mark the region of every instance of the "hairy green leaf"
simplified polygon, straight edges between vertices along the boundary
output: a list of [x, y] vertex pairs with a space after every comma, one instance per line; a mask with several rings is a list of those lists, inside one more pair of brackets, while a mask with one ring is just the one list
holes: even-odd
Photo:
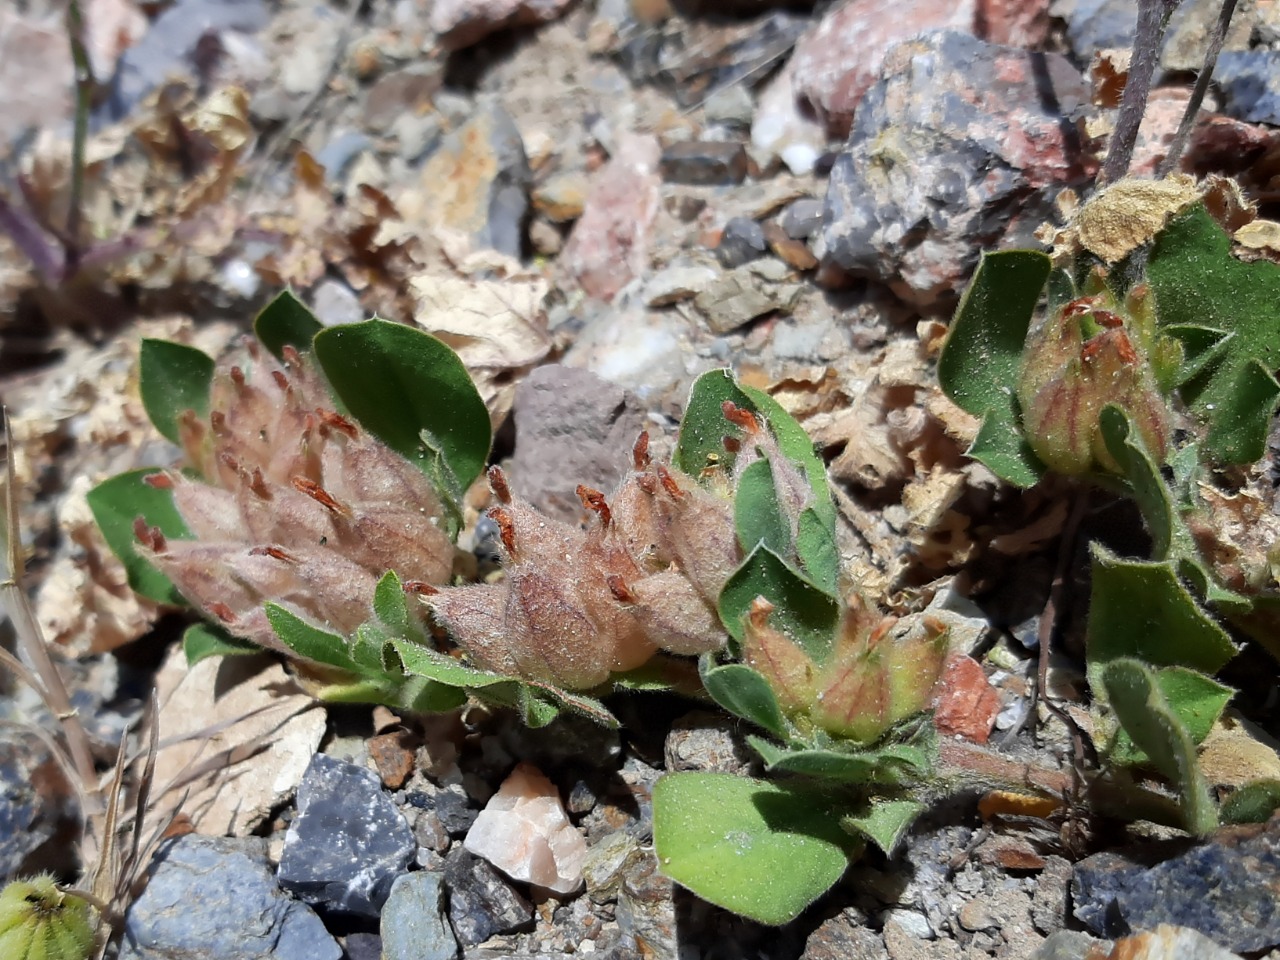
[[[1203, 674], [1180, 667], [1164, 667], [1151, 672], [1156, 684], [1170, 709], [1177, 717], [1193, 744], [1199, 745], [1208, 734], [1234, 693], [1232, 689]], [[1125, 765], [1145, 763], [1150, 759], [1121, 728], [1108, 756], [1114, 763]]]
[[259, 313], [254, 322], [254, 334], [277, 359], [283, 359], [283, 349], [286, 345], [294, 347], [300, 354], [311, 351], [314, 338], [324, 327], [310, 310], [288, 289], [279, 294]]
[[727, 581], [719, 596], [719, 612], [722, 623], [733, 638], [740, 643], [744, 635], [744, 619], [756, 597], [763, 597], [775, 606], [769, 623], [797, 644], [818, 664], [824, 663], [830, 651], [839, 614], [839, 604], [835, 599], [804, 577], [765, 545], [756, 547]]
[[106, 542], [125, 567], [129, 585], [135, 592], [160, 603], [185, 605], [186, 601], [167, 577], [137, 552], [134, 528], [135, 519], [141, 517], [149, 527], [159, 528], [166, 538], [173, 540], [191, 539], [191, 534], [173, 503], [171, 490], [153, 487], [144, 482], [144, 478], [157, 472], [153, 469], [144, 468], [117, 475], [106, 480], [89, 492], [86, 499]]
[[786, 737], [787, 725], [773, 692], [765, 678], [747, 665], [738, 663], [716, 666], [710, 654], [700, 657], [699, 670], [706, 691], [721, 707], [779, 737]]
[[208, 416], [212, 380], [215, 366], [214, 361], [199, 349], [167, 341], [147, 338], [141, 341], [139, 357], [140, 393], [145, 410], [158, 431], [173, 443], [180, 445], [179, 418], [185, 410], [193, 410], [200, 419]]
[[707, 773], [677, 773], [660, 778], [653, 791], [654, 841], [661, 871], [703, 899], [764, 924], [781, 925], [792, 920], [833, 885], [845, 871], [850, 856], [859, 853], [862, 845], [840, 828], [826, 795], [792, 783], [775, 784], [729, 774]]
[[902, 785], [931, 776], [935, 750], [931, 725], [929, 734], [917, 742], [897, 743], [890, 742], [881, 747], [851, 751], [813, 748], [781, 747], [751, 735], [747, 740], [764, 760], [770, 772], [795, 774], [833, 782], [859, 784]]
[[875, 843], [887, 856], [891, 856], [913, 822], [926, 808], [925, 804], [915, 800], [896, 798], [871, 798], [858, 805], [857, 809], [841, 818], [840, 823], [843, 829], [865, 837]]
[[328, 632], [307, 622], [279, 604], [268, 602], [264, 608], [267, 619], [279, 640], [301, 657], [322, 664], [345, 670], [355, 670], [358, 666], [350, 654], [346, 641], [342, 636]]
[[741, 474], [734, 499], [735, 524], [740, 545], [746, 554], [762, 543], [780, 556], [785, 556], [792, 552], [790, 525], [779, 503], [771, 465], [767, 459], [752, 462]]
[[202, 660], [214, 656], [236, 656], [261, 654], [264, 650], [255, 644], [232, 636], [220, 627], [206, 622], [192, 624], [184, 631], [182, 639], [183, 650], [189, 667], [194, 666]]
[[1229, 824], [1263, 823], [1270, 819], [1276, 810], [1280, 808], [1280, 780], [1272, 779], [1264, 779], [1247, 784], [1239, 788], [1223, 803], [1220, 812], [1222, 823]]

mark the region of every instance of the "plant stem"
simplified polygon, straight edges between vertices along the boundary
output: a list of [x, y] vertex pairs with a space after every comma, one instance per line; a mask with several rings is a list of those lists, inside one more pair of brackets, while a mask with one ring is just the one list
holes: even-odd
[[1198, 76], [1178, 130], [1168, 152], [1157, 168], [1157, 177], [1166, 177], [1174, 169], [1185, 149], [1213, 74], [1233, 16], [1237, 0], [1224, 0], [1206, 51], [1204, 62]]
[[67, 276], [73, 274], [79, 262], [81, 250], [80, 233], [81, 229], [87, 131], [94, 84], [92, 68], [83, 39], [83, 21], [79, 0], [69, 0], [67, 12], [67, 30], [75, 72], [76, 103], [71, 162], [69, 204], [65, 234]]
[[1115, 182], [1124, 176], [1130, 165], [1140, 125], [1144, 115], [1154, 73], [1158, 62], [1161, 45], [1170, 17], [1182, 0], [1139, 0], [1137, 26], [1128, 76], [1120, 106], [1115, 129], [1112, 133], [1107, 155], [1097, 181], [1098, 185]]

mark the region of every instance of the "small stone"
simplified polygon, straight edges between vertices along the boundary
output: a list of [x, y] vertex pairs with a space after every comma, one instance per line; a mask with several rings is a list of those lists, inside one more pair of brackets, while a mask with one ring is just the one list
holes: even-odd
[[1161, 923], [1154, 930], [1141, 932], [1117, 940], [1106, 960], [1129, 960], [1134, 957], [1143, 960], [1237, 960], [1236, 954], [1224, 949], [1211, 939], [1194, 930]]
[[449, 787], [436, 794], [434, 810], [442, 825], [453, 836], [461, 835], [470, 829], [479, 813], [472, 805], [470, 798], [459, 788]]
[[736, 723], [722, 715], [697, 710], [678, 719], [673, 725], [664, 745], [664, 758], [667, 771], [707, 771], [744, 774], [748, 771], [749, 763], [734, 735]]
[[1263, 951], [1280, 945], [1280, 914], [1274, 907], [1280, 895], [1280, 816], [1267, 823], [1221, 829], [1205, 842], [1151, 867], [1116, 853], [1097, 854], [1077, 863], [1071, 889], [1075, 915], [1095, 933], [1115, 937], [1117, 929], [1151, 929], [1165, 923], [1194, 929], [1228, 949], [1242, 954]]
[[979, 744], [987, 742], [1000, 708], [999, 697], [991, 686], [981, 665], [969, 656], [953, 655], [947, 661], [938, 685], [934, 719], [939, 733], [945, 736], [958, 735]]
[[347, 935], [344, 939], [344, 944], [345, 951], [343, 960], [382, 960], [382, 938], [377, 934], [360, 932]]
[[1104, 957], [1111, 945], [1078, 931], [1060, 930], [1045, 939], [1035, 951], [1029, 956], [1028, 960], [1083, 960]]
[[563, 249], [564, 237], [557, 227], [540, 216], [534, 218], [529, 225], [529, 242], [534, 252], [540, 256], [553, 257]]
[[33, 863], [29, 858], [59, 834], [70, 834], [76, 827], [76, 795], [54, 757], [39, 738], [21, 735], [15, 731], [6, 731], [0, 739], [0, 872], [7, 877], [53, 867], [74, 871], [74, 859], [68, 844], [50, 844], [51, 848], [61, 846], [67, 859], [40, 860]]
[[745, 128], [750, 126], [755, 112], [755, 103], [748, 88], [743, 84], [734, 84], [717, 90], [708, 97], [704, 104], [704, 112], [708, 122], [724, 124], [731, 127]]
[[401, 114], [391, 123], [390, 134], [395, 140], [397, 152], [400, 158], [412, 166], [416, 166], [427, 154], [436, 148], [442, 138], [443, 128], [439, 114], [434, 111], [422, 114], [410, 112]]
[[458, 945], [445, 917], [443, 907], [442, 874], [422, 871], [400, 875], [394, 883], [380, 918], [383, 960], [454, 960], [458, 952]]
[[819, 261], [805, 242], [791, 238], [779, 224], [771, 222], [763, 225], [763, 233], [771, 251], [788, 265], [798, 270], [805, 271], [816, 268]]
[[728, 333], [761, 316], [774, 311], [789, 312], [800, 292], [799, 284], [780, 284], [762, 279], [752, 268], [755, 264], [748, 264], [722, 275], [694, 298], [695, 305], [704, 316], [708, 327], [717, 334]]
[[608, 163], [598, 171], [592, 181], [582, 215], [575, 224], [559, 260], [588, 295], [608, 301], [633, 278], [644, 273], [648, 266], [651, 234], [659, 206], [661, 179], [657, 171], [661, 149], [653, 136], [628, 135], [620, 139], [619, 149]]
[[865, 914], [853, 907], [844, 910], [839, 915], [824, 921], [807, 939], [801, 960], [878, 960], [886, 960], [888, 954], [880, 935], [868, 927]]
[[421, 810], [416, 818], [413, 829], [415, 839], [419, 846], [440, 854], [447, 852], [451, 842], [449, 833], [444, 826], [435, 810]]
[[618, 922], [624, 933], [634, 937], [640, 956], [657, 957], [675, 957], [679, 955], [672, 881], [660, 873], [655, 854], [650, 850], [644, 850], [625, 874], [619, 893], [617, 909]]
[[573, 0], [436, 0], [429, 8], [428, 23], [448, 50], [462, 49], [499, 30], [530, 26], [551, 21], [559, 17]]
[[1268, 50], [1253, 50], [1234, 52], [1223, 52], [1214, 71], [1214, 81], [1223, 93], [1225, 113], [1238, 120], [1275, 125], [1280, 123], [1280, 51]]
[[914, 910], [898, 909], [886, 910], [884, 922], [886, 937], [888, 936], [888, 928], [892, 925], [904, 935], [919, 940], [930, 940], [934, 938], [935, 934], [926, 916]]
[[646, 305], [652, 307], [662, 307], [693, 298], [719, 275], [714, 268], [703, 265], [671, 265], [653, 275], [645, 285], [642, 297]]
[[551, 221], [557, 223], [565, 223], [575, 220], [582, 215], [585, 205], [588, 192], [588, 179], [583, 171], [567, 171], [554, 174], [534, 188], [532, 196], [534, 207]]
[[763, 229], [759, 223], [752, 219], [744, 217], [733, 217], [725, 225], [720, 242], [716, 248], [717, 259], [729, 270], [764, 256], [767, 250], [767, 243]]
[[616, 899], [618, 887], [628, 867], [640, 854], [640, 843], [632, 836], [624, 831], [614, 831], [604, 835], [599, 841], [589, 847], [583, 865], [583, 876], [589, 898], [596, 903], [605, 903]]
[[215, 838], [189, 834], [164, 844], [150, 867], [150, 879], [139, 897], [129, 906], [120, 948], [120, 960], [162, 960], [173, 957], [216, 957], [220, 960], [261, 960], [264, 956], [285, 960], [339, 960], [344, 953], [310, 907], [290, 897], [278, 887], [266, 857], [266, 842], [259, 838]]
[[964, 904], [961, 908], [957, 918], [961, 926], [966, 930], [973, 932], [995, 929], [999, 928], [1000, 922], [992, 913], [988, 905], [983, 900], [973, 900]]
[[813, 172], [818, 160], [827, 149], [827, 137], [824, 125], [802, 110], [794, 85], [793, 61], [789, 61], [783, 69], [761, 92], [751, 127], [751, 143], [754, 150], [780, 159], [794, 175], [803, 176]]
[[531, 764], [520, 763], [508, 777], [477, 818], [463, 842], [467, 850], [489, 862], [513, 878], [562, 894], [572, 893], [582, 885], [582, 866], [587, 847], [583, 836], [569, 821], [556, 787]]
[[278, 874], [279, 884], [308, 903], [322, 905], [333, 911], [376, 918], [395, 878], [405, 871], [417, 848], [410, 828], [372, 772], [318, 753], [312, 760], [297, 791], [298, 812], [288, 828]]
[[384, 786], [395, 791], [401, 788], [415, 769], [415, 756], [409, 735], [402, 731], [394, 731], [373, 737], [369, 741], [369, 752]]
[[806, 240], [821, 229], [823, 214], [823, 200], [813, 197], [802, 197], [790, 203], [779, 216], [778, 223], [790, 238], [798, 240]]
[[449, 918], [458, 941], [464, 948], [483, 942], [495, 934], [509, 932], [532, 922], [534, 915], [533, 905], [522, 896], [487, 862], [473, 856], [461, 846], [456, 846], [445, 860], [445, 882], [449, 891], [448, 906]]
[[686, 141], [672, 144], [662, 152], [660, 168], [663, 179], [669, 182], [692, 185], [721, 185], [741, 183], [746, 177], [748, 164], [747, 157], [743, 144], [735, 142], [709, 141]]

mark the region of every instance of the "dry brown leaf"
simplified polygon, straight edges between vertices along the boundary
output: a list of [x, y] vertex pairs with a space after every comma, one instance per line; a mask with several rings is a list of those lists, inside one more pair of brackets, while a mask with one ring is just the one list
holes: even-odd
[[[208, 835], [245, 835], [259, 825], [273, 809], [291, 797], [318, 746], [326, 725], [326, 711], [298, 689], [280, 664], [263, 657], [208, 658], [188, 669], [182, 650], [174, 648], [157, 676], [157, 690], [161, 705], [158, 720], [165, 741], [157, 757], [155, 782], [162, 789], [194, 768], [225, 755], [227, 759], [192, 783], [183, 809], [198, 832]], [[171, 808], [184, 791], [176, 790], [161, 799], [160, 809]], [[217, 729], [209, 736], [201, 735], [207, 729]]]
[[1178, 174], [1160, 181], [1125, 179], [1105, 188], [1084, 204], [1074, 220], [1059, 236], [1055, 251], [1065, 242], [1071, 242], [1101, 258], [1106, 263], [1117, 262], [1142, 245], [1150, 241], [1163, 226], [1168, 216], [1201, 198], [1194, 177]]
[[1131, 56], [1131, 50], [1105, 49], [1096, 52], [1089, 70], [1089, 77], [1092, 89], [1092, 100], [1095, 105], [1103, 108], [1110, 109], [1118, 107], [1122, 93], [1127, 82]]

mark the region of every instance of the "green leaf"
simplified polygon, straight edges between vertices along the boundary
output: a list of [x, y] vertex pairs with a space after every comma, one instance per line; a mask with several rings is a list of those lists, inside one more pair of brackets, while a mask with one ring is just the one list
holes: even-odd
[[[966, 454], [984, 465], [1005, 482], [1021, 488], [1029, 488], [1039, 482], [1046, 470], [1021, 431], [1010, 431], [1008, 420], [1003, 412], [989, 411], [983, 420], [975, 437]], [[1012, 402], [1016, 413], [1017, 402], [1015, 397]]]
[[1280, 266], [1268, 260], [1244, 263], [1231, 255], [1232, 239], [1199, 203], [1171, 219], [1157, 237], [1149, 258], [1146, 275], [1155, 294], [1159, 322], [1184, 344], [1181, 396], [1193, 413], [1209, 425], [1204, 450], [1221, 463], [1253, 463], [1263, 455], [1267, 427], [1280, 399], [1280, 385], [1272, 375], [1280, 366]]
[[376, 586], [373, 601], [374, 614], [395, 636], [406, 637], [414, 631], [411, 626], [411, 618], [402, 584], [395, 571], [388, 571], [379, 581]]
[[793, 920], [842, 876], [850, 856], [859, 852], [860, 845], [839, 827], [826, 796], [796, 784], [774, 784], [728, 774], [682, 773], [663, 776], [653, 789], [654, 840], [661, 871], [705, 900], [766, 925], [781, 925]]
[[186, 605], [186, 601], [167, 577], [137, 552], [134, 528], [135, 519], [141, 516], [148, 526], [159, 528], [166, 538], [172, 540], [191, 539], [191, 534], [173, 503], [171, 490], [152, 487], [144, 482], [145, 477], [155, 474], [157, 470], [144, 468], [114, 476], [104, 481], [88, 493], [87, 501], [106, 542], [125, 567], [129, 585], [135, 592], [157, 602], [176, 605]]
[[845, 830], [865, 837], [873, 842], [888, 856], [892, 856], [899, 843], [911, 825], [926, 808], [926, 804], [914, 800], [904, 799], [872, 798], [860, 804], [857, 810], [842, 817], [840, 823]]
[[744, 635], [744, 620], [753, 600], [762, 596], [776, 607], [769, 622], [797, 644], [818, 664], [824, 663], [831, 648], [839, 615], [839, 604], [835, 599], [805, 578], [766, 546], [756, 546], [726, 583], [718, 600], [720, 618], [731, 636], [740, 643]]
[[1222, 823], [1229, 824], [1264, 823], [1270, 819], [1273, 814], [1280, 806], [1280, 780], [1264, 779], [1247, 784], [1239, 788], [1223, 803], [1220, 812]]
[[420, 644], [393, 637], [391, 641], [393, 647], [401, 659], [404, 668], [407, 673], [428, 678], [454, 687], [481, 688], [497, 685], [512, 685], [516, 682], [507, 677], [467, 666], [453, 658]]
[[264, 608], [267, 619], [278, 639], [301, 657], [312, 661], [346, 670], [356, 669], [357, 665], [349, 652], [346, 640], [340, 635], [330, 633], [309, 623], [278, 604], [267, 602]]
[[[1199, 745], [1208, 734], [1234, 693], [1232, 689], [1202, 674], [1180, 667], [1165, 667], [1152, 672], [1160, 692], [1194, 744]], [[1132, 740], [1122, 728], [1108, 756], [1114, 763], [1125, 765], [1145, 763], [1150, 759]]]
[[1212, 676], [1235, 655], [1235, 647], [1224, 629], [1209, 617], [1180, 582], [1171, 563], [1121, 559], [1095, 543], [1091, 549], [1093, 559], [1092, 590], [1087, 630], [1087, 665], [1090, 683], [1096, 693], [1103, 690], [1099, 677], [1105, 665], [1118, 658], [1133, 657], [1155, 666], [1182, 666]]
[[276, 296], [258, 315], [254, 322], [254, 334], [277, 359], [283, 360], [283, 346], [290, 345], [303, 354], [311, 350], [314, 336], [325, 328], [311, 311], [288, 289]]
[[212, 380], [215, 366], [214, 361], [199, 349], [172, 342], [148, 338], [141, 341], [139, 359], [141, 399], [148, 416], [159, 432], [173, 443], [181, 445], [179, 419], [184, 410], [193, 410], [200, 419], [208, 416]]
[[933, 756], [935, 751], [932, 733], [917, 743], [888, 743], [884, 747], [854, 751], [783, 748], [749, 735], [748, 741], [764, 759], [768, 770], [774, 773], [790, 773], [838, 783], [894, 785], [907, 784], [930, 776], [933, 770]]
[[1014, 387], [1018, 380], [1024, 346], [1032, 317], [1051, 272], [1050, 257], [1037, 251], [1016, 250], [984, 254], [960, 302], [938, 362], [938, 378], [945, 393], [967, 412], [983, 418], [983, 425], [970, 453], [1000, 476], [1021, 486], [1031, 486], [1038, 478], [1033, 457], [1022, 441]]
[[592, 697], [566, 690], [553, 685], [534, 681], [522, 681], [522, 686], [530, 691], [536, 692], [539, 697], [554, 708], [558, 712], [565, 710], [581, 715], [609, 729], [618, 729], [620, 724], [610, 711], [599, 701]]
[[314, 352], [336, 396], [362, 425], [425, 472], [442, 495], [456, 506], [467, 488], [483, 470], [491, 442], [491, 427], [488, 411], [460, 359], [446, 344], [420, 330], [379, 319], [326, 328], [314, 337]]
[[1172, 496], [1157, 466], [1125, 412], [1115, 404], [1106, 404], [1100, 415], [1100, 430], [1108, 451], [1120, 467], [1130, 486], [1153, 542], [1152, 551], [1154, 559], [1162, 561], [1177, 557], [1198, 558], [1198, 551], [1172, 500]]
[[833, 597], [838, 595], [838, 582], [840, 567], [840, 555], [833, 531], [814, 508], [807, 508], [799, 515], [795, 551], [803, 567], [804, 572], [813, 583]]
[[763, 729], [780, 737], [786, 737], [787, 725], [774, 694], [767, 681], [761, 674], [744, 664], [715, 665], [710, 654], [699, 659], [699, 670], [705, 689], [715, 702], [738, 717], [751, 721]]
[[759, 544], [763, 544], [780, 556], [784, 556], [792, 552], [790, 527], [779, 503], [771, 465], [766, 458], [751, 463], [741, 474], [734, 499], [735, 524], [739, 541], [744, 553], [748, 553]]
[[232, 636], [222, 628], [206, 622], [192, 624], [183, 632], [182, 643], [188, 667], [194, 666], [201, 661], [212, 656], [237, 656], [261, 654], [264, 649], [255, 644]]
[[1196, 835], [1205, 835], [1217, 827], [1217, 817], [1205, 779], [1196, 759], [1195, 748], [1189, 733], [1163, 695], [1152, 671], [1138, 659], [1122, 658], [1109, 663], [1102, 672], [1102, 685], [1123, 729], [1150, 759], [1153, 766], [1175, 786], [1180, 798], [1185, 829]]

